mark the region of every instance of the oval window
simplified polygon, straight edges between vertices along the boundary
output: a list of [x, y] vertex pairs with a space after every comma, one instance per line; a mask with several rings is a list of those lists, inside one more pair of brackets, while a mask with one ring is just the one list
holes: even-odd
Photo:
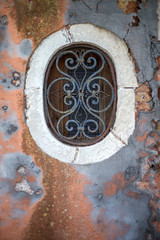
[[80, 146], [91, 145], [101, 140], [106, 136], [114, 122], [116, 106], [116, 90], [116, 78], [113, 64], [108, 55], [92, 45], [87, 45], [77, 44], [62, 49], [54, 55], [49, 64], [46, 72], [44, 84], [44, 105], [46, 122], [49, 128], [56, 138], [65, 143], [72, 145]]

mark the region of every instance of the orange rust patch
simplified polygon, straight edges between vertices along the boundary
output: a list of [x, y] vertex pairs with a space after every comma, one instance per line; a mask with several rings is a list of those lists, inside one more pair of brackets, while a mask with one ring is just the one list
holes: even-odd
[[157, 232], [160, 232], [160, 223], [158, 219], [157, 212], [159, 212], [160, 210], [160, 204], [156, 202], [152, 199], [150, 202], [150, 206], [151, 206], [153, 212], [152, 213], [151, 225], [154, 226]]
[[136, 101], [139, 102], [148, 102], [152, 100], [152, 99], [148, 93], [144, 92], [140, 92], [136, 94]]
[[[155, 79], [158, 83], [160, 80], [160, 69], [158, 69], [155, 74]], [[160, 60], [158, 60], [158, 63], [160, 63]], [[160, 58], [159, 57], [159, 59], [160, 59]]]
[[128, 197], [135, 198], [133, 199], [138, 199], [139, 195], [140, 194], [135, 192], [129, 191], [128, 192], [126, 195]]
[[151, 97], [151, 91], [149, 87], [149, 85], [147, 82], [146, 84], [142, 84], [136, 89], [136, 93], [140, 93], [143, 92], [148, 93]]
[[159, 67], [160, 65], [160, 56], [157, 57], [157, 63]]
[[143, 126], [146, 122], [147, 121], [144, 117], [143, 120], [142, 118], [139, 124], [141, 126]]
[[132, 1], [130, 2], [129, 2], [126, 8], [126, 13], [129, 14], [137, 11], [138, 7], [138, 2], [136, 1]]
[[1, 73], [3, 74], [7, 74], [7, 70], [10, 68], [5, 65], [6, 63], [13, 68], [17, 71], [23, 73], [25, 72], [26, 66], [27, 61], [15, 55], [12, 57], [9, 55], [7, 51], [4, 51], [1, 55], [0, 61], [1, 67]]
[[155, 223], [156, 224], [154, 224], [157, 232], [160, 232], [160, 224], [157, 220]]
[[137, 140], [141, 142], [145, 140], [147, 136], [147, 134], [148, 134], [146, 130], [144, 133], [143, 128], [147, 120], [146, 118], [142, 118], [138, 125], [137, 132], [136, 130], [137, 136]]
[[27, 180], [30, 182], [37, 182], [36, 179], [36, 177], [32, 175], [31, 177], [31, 175], [27, 175]]
[[[160, 173], [156, 173], [158, 174], [155, 174], [154, 180], [154, 184], [152, 185], [154, 185], [154, 189], [159, 189], [160, 183]], [[160, 169], [160, 166], [159, 167]]]
[[147, 182], [137, 182], [137, 186], [143, 190], [149, 189], [150, 187], [149, 183]]
[[137, 12], [138, 6], [138, 1], [136, 0], [117, 0], [118, 5], [123, 12], [127, 14], [134, 13], [132, 12]]
[[139, 156], [139, 157], [143, 158], [147, 156], [149, 154], [145, 151], [140, 151], [138, 152]]
[[150, 105], [150, 103], [144, 102], [139, 102], [136, 104], [136, 108], [137, 112], [144, 111], [151, 111], [152, 109]]
[[147, 136], [147, 132], [144, 132], [144, 134], [140, 136], [137, 136], [137, 140], [140, 142], [144, 141], [145, 140]]
[[147, 147], [153, 144], [154, 142], [155, 144], [155, 139], [150, 136], [147, 136], [145, 144]]
[[143, 84], [139, 86], [136, 90], [136, 109], [138, 112], [141, 111], [149, 111], [153, 110], [151, 108], [150, 102], [152, 99], [151, 95], [151, 91], [149, 87], [149, 84], [147, 83], [145, 84]]
[[105, 183], [105, 189], [104, 194], [107, 196], [112, 196], [118, 193], [118, 191], [122, 190], [124, 187], [126, 183], [125, 179], [124, 178], [124, 173], [117, 173], [119, 174], [115, 174], [111, 179], [109, 182]]

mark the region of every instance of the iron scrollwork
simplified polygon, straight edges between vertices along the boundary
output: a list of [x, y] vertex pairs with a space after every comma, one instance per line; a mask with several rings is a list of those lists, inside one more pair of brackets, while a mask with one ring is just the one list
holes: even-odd
[[[101, 116], [110, 108], [113, 103], [114, 99], [114, 89], [112, 85], [108, 79], [100, 75], [100, 73], [103, 69], [106, 62], [103, 55], [99, 52], [93, 49], [86, 50], [68, 51], [61, 52], [56, 59], [56, 68], [59, 73], [61, 77], [57, 78], [50, 82], [47, 89], [47, 101], [51, 109], [61, 115], [57, 121], [56, 128], [58, 133], [62, 138], [71, 140], [73, 139], [82, 138], [93, 139], [102, 136], [106, 129], [106, 124], [104, 120]], [[64, 103], [57, 107], [54, 101], [52, 101], [53, 97], [56, 99], [61, 99]], [[64, 134], [60, 126], [65, 119], [65, 133], [67, 130], [68, 134]], [[64, 59], [64, 67], [63, 69], [59, 63], [62, 58]], [[59, 89], [55, 88], [56, 84], [63, 86]], [[109, 90], [108, 92], [104, 91], [105, 86]], [[64, 72], [64, 68], [68, 70]]]

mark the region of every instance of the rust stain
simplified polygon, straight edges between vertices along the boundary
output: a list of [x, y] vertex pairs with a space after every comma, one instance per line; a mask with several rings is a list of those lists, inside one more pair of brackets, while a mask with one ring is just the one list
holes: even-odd
[[139, 142], [142, 142], [146, 139], [148, 132], [143, 130], [144, 127], [147, 121], [147, 119], [146, 118], [142, 118], [139, 123], [136, 131], [136, 137]]
[[124, 187], [126, 183], [125, 179], [124, 178], [124, 173], [117, 173], [119, 174], [115, 174], [109, 182], [105, 183], [105, 189], [104, 194], [107, 196], [112, 196], [118, 193], [118, 191], [122, 190]]
[[138, 1], [136, 0], [117, 0], [118, 5], [123, 12], [127, 14], [129, 14], [134, 12], [136, 13], [139, 6], [138, 5]]
[[138, 1], [130, 1], [126, 7], [126, 11], [124, 11], [128, 14], [135, 12], [137, 12], [138, 6]]
[[[16, 56], [16, 52], [15, 55], [12, 57], [10, 56], [7, 51], [3, 51], [5, 52], [1, 53], [0, 63], [2, 67], [2, 72], [0, 73], [4, 74], [8, 73], [8, 69], [11, 68], [11, 67], [9, 67], [10, 66], [15, 69], [20, 72], [23, 73], [25, 72], [26, 66], [27, 61], [21, 58]], [[8, 68], [6, 65], [7, 62], [9, 65]]]
[[147, 156], [149, 154], [145, 151], [139, 151], [138, 153], [139, 157], [143, 158]]
[[22, 148], [25, 153], [33, 155], [36, 163], [43, 171], [43, 183], [42, 183], [45, 188], [46, 193], [43, 199], [37, 204], [31, 217], [30, 222], [26, 231], [25, 239], [52, 239], [86, 239], [95, 239], [99, 240], [103, 239], [99, 231], [95, 232], [95, 228], [90, 219], [90, 213], [92, 206], [83, 194], [84, 186], [89, 183], [84, 176], [80, 175], [72, 168], [68, 164], [62, 163], [48, 156], [44, 153], [40, 151], [34, 142], [27, 128], [23, 132], [23, 141]]
[[152, 98], [151, 95], [151, 89], [149, 88], [149, 84], [147, 83], [145, 84], [143, 84], [139, 86], [136, 90], [136, 108], [137, 112], [144, 111], [150, 111], [152, 110], [151, 105]]
[[147, 135], [147, 132], [144, 132], [141, 136], [137, 136], [137, 140], [140, 142], [142, 142], [146, 139]]
[[27, 175], [27, 180], [30, 182], [36, 182], [36, 177], [35, 176]]
[[134, 192], [130, 191], [127, 191], [129, 192], [125, 195], [128, 197], [129, 197], [133, 198], [137, 200], [139, 196], [139, 193]]
[[155, 226], [156, 231], [159, 232], [160, 232], [160, 223], [158, 219], [159, 217], [157, 213], [158, 212], [160, 211], [160, 204], [152, 199], [150, 202], [150, 206], [151, 206], [153, 212], [152, 213], [151, 224], [154, 228]]
[[65, 0], [60, 1], [56, 0], [25, 0], [17, 1], [19, 0], [14, 0], [14, 7], [12, 8], [11, 17], [15, 18], [19, 33], [20, 32], [24, 38], [31, 38], [36, 46], [40, 43], [41, 40], [58, 29], [63, 26], [63, 17], [65, 9]]
[[[158, 69], [155, 74], [155, 81], [159, 82], [160, 80], [160, 69]], [[158, 64], [160, 64], [160, 59], [159, 57]], [[159, 66], [160, 68], [160, 65]]]
[[139, 102], [136, 104], [136, 108], [137, 112], [146, 111], [144, 112], [148, 111], [151, 111], [152, 109], [150, 103], [143, 102]]
[[139, 93], [144, 92], [149, 94], [150, 97], [151, 95], [151, 90], [148, 83], [144, 83], [146, 84], [142, 84], [136, 89], [136, 93]]

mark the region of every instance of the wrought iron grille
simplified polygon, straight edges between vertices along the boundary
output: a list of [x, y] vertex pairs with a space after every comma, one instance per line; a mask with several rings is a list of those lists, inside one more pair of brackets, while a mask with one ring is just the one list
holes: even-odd
[[46, 120], [49, 128], [58, 139], [66, 143], [74, 145], [90, 145], [102, 139], [108, 132], [114, 120], [116, 104], [116, 81], [114, 68], [111, 59], [105, 54], [95, 47], [85, 45], [76, 45], [65, 49], [62, 51], [57, 53], [52, 59], [48, 67], [46, 74], [44, 86], [44, 104]]

